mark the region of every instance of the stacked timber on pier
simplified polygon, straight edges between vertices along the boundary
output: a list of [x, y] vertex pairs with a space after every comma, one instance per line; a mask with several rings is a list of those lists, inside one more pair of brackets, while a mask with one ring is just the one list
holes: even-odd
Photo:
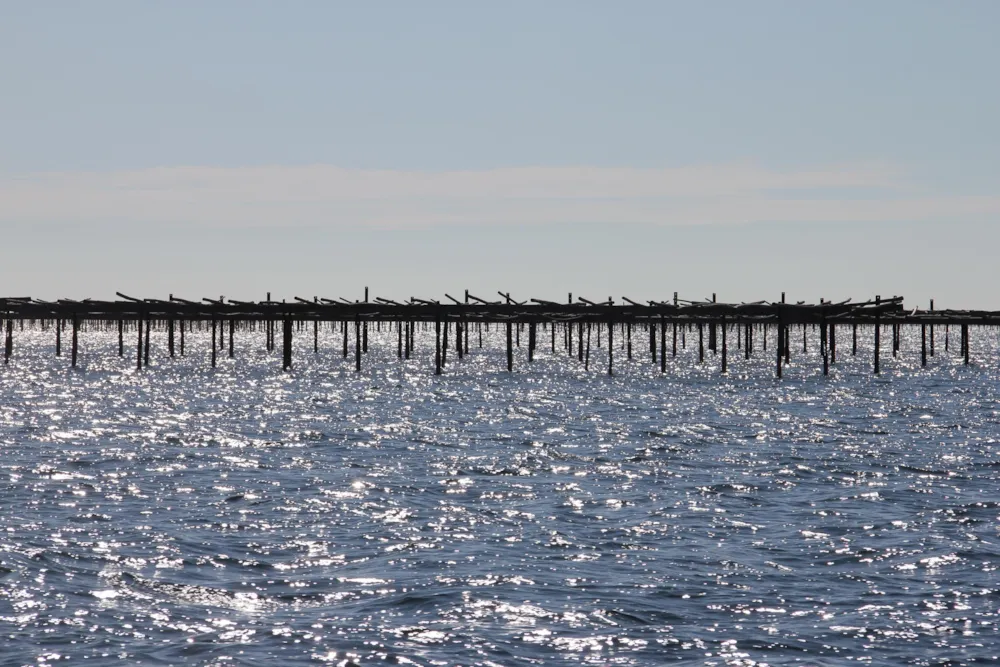
[[418, 324], [425, 327], [433, 322], [436, 345], [435, 371], [440, 374], [451, 335], [459, 358], [468, 353], [469, 330], [498, 325], [506, 328], [507, 370], [513, 370], [512, 335], [527, 327], [529, 361], [533, 361], [540, 325], [550, 332], [552, 352], [556, 352], [556, 331], [560, 331], [561, 346], [589, 365], [590, 335], [607, 335], [608, 373], [613, 372], [613, 338], [616, 332], [627, 337], [628, 358], [632, 358], [632, 330], [648, 332], [650, 355], [665, 373], [668, 335], [671, 355], [676, 356], [678, 331], [698, 331], [699, 361], [704, 361], [705, 332], [710, 350], [721, 355], [721, 372], [728, 371], [728, 338], [735, 335], [747, 359], [754, 351], [754, 339], [759, 335], [765, 351], [769, 332], [773, 336], [776, 374], [779, 378], [792, 353], [791, 327], [819, 327], [824, 373], [836, 359], [836, 334], [838, 327], [850, 326], [852, 355], [857, 351], [858, 326], [871, 330], [874, 337], [874, 369], [877, 374], [883, 327], [891, 328], [893, 355], [898, 351], [902, 326], [921, 326], [922, 360], [926, 365], [928, 330], [931, 357], [934, 353], [934, 327], [959, 326], [962, 351], [968, 363], [968, 328], [1000, 325], [1000, 311], [933, 310], [904, 310], [902, 296], [868, 301], [809, 304], [763, 301], [736, 304], [682, 300], [636, 302], [630, 299], [595, 301], [569, 296], [567, 304], [534, 298], [520, 302], [501, 292], [502, 300], [484, 300], [466, 292], [462, 301], [448, 295], [445, 302], [413, 298], [403, 303], [379, 297], [369, 301], [366, 288], [364, 301], [295, 297], [293, 301], [242, 301], [230, 299], [139, 299], [119, 294], [119, 300], [42, 300], [25, 297], [0, 298], [0, 314], [5, 324], [4, 361], [11, 359], [15, 322], [55, 330], [56, 355], [61, 355], [63, 330], [70, 327], [72, 361], [76, 364], [81, 323], [118, 329], [120, 355], [125, 355], [124, 331], [137, 331], [136, 366], [140, 369], [149, 363], [150, 329], [166, 332], [169, 355], [184, 353], [184, 334], [196, 324], [212, 331], [211, 363], [214, 367], [218, 352], [227, 350], [232, 358], [235, 330], [263, 330], [267, 351], [274, 351], [277, 330], [281, 329], [283, 368], [292, 368], [292, 331], [313, 322], [314, 350], [318, 350], [318, 327], [326, 323], [343, 334], [343, 355], [347, 358], [349, 333], [353, 333], [356, 368], [360, 372], [362, 354], [367, 351], [368, 326], [386, 323], [397, 328], [399, 358], [409, 358]]

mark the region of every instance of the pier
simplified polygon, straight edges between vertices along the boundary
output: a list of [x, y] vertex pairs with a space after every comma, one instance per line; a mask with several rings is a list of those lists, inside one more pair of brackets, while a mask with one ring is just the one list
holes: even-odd
[[499, 326], [506, 344], [506, 371], [515, 371], [515, 339], [527, 338], [526, 353], [518, 363], [532, 363], [540, 346], [575, 358], [590, 370], [592, 339], [607, 340], [600, 368], [614, 374], [616, 336], [627, 359], [642, 354], [666, 374], [668, 358], [677, 356], [679, 335], [684, 342], [696, 338], [699, 364], [706, 361], [705, 349], [713, 352], [722, 374], [727, 373], [734, 348], [745, 360], [762, 353], [772, 358], [777, 379], [797, 348], [796, 336], [800, 331], [805, 352], [807, 328], [819, 329], [819, 353], [825, 375], [840, 355], [857, 355], [859, 335], [873, 338], [872, 371], [880, 374], [882, 353], [898, 355], [904, 327], [919, 327], [922, 366], [935, 354], [935, 334], [944, 336], [944, 347], [947, 351], [956, 332], [963, 363], [970, 364], [970, 331], [1000, 325], [1000, 311], [935, 310], [933, 300], [927, 310], [904, 308], [903, 297], [876, 298], [862, 302], [785, 303], [784, 293], [778, 301], [735, 303], [681, 300], [675, 292], [671, 300], [639, 302], [623, 297], [596, 301], [569, 294], [565, 304], [535, 298], [519, 301], [502, 292], [489, 300], [465, 292], [461, 300], [446, 294], [446, 300], [369, 298], [366, 287], [364, 300], [295, 297], [291, 300], [239, 301], [222, 297], [187, 300], [170, 295], [167, 299], [137, 298], [118, 293], [119, 300], [43, 300], [26, 297], [0, 297], [0, 313], [4, 327], [4, 364], [9, 364], [16, 351], [16, 332], [28, 328], [52, 332], [55, 356], [63, 356], [67, 347], [71, 366], [77, 366], [83, 333], [92, 328], [118, 330], [118, 356], [132, 356], [139, 371], [150, 364], [151, 331], [164, 341], [168, 357], [185, 354], [185, 332], [211, 330], [210, 365], [215, 368], [221, 355], [233, 358], [235, 336], [259, 336], [268, 353], [281, 346], [282, 370], [293, 369], [293, 336], [312, 336], [313, 351], [318, 353], [320, 326], [340, 335], [339, 351], [345, 359], [353, 354], [355, 372], [362, 372], [370, 326], [395, 330], [397, 357], [409, 360], [417, 335], [435, 337], [434, 373], [443, 374], [449, 348], [459, 360], [470, 353], [469, 336], [475, 336], [482, 347], [482, 331]]

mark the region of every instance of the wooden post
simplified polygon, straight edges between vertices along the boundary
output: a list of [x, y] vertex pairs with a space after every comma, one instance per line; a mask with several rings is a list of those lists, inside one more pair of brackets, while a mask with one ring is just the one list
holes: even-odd
[[412, 348], [413, 324], [410, 320], [405, 323], [404, 350], [404, 359], [408, 360], [410, 357]]
[[921, 363], [922, 367], [926, 367], [927, 363], [927, 330], [926, 324], [921, 324]]
[[970, 347], [969, 324], [962, 324], [962, 329], [961, 330], [963, 343], [964, 365], [969, 365], [970, 361]]
[[147, 313], [145, 320], [144, 347], [144, 366], [148, 368], [150, 357], [150, 339], [151, 319]]
[[7, 365], [12, 354], [13, 342], [13, 320], [8, 317], [6, 324], [6, 332], [4, 350], [4, 363]]
[[61, 332], [63, 324], [63, 320], [60, 318], [56, 320], [56, 356], [59, 357], [61, 356]]
[[726, 318], [723, 314], [721, 322], [721, 331], [722, 357], [721, 370], [722, 374], [727, 374], [728, 370], [727, 347], [727, 325]]
[[649, 332], [651, 361], [655, 365], [657, 360], [656, 339], [656, 333], [657, 327], [656, 323], [651, 321], [649, 324]]
[[137, 340], [136, 363], [136, 369], [141, 370], [143, 366], [143, 319], [141, 316], [136, 319], [137, 331]]
[[[929, 352], [930, 356], [933, 357], [935, 353], [935, 342], [934, 325], [932, 322], [929, 326], [930, 349]], [[932, 298], [930, 301], [930, 311], [934, 311], [934, 301]]]
[[609, 376], [613, 375], [613, 333], [614, 323], [611, 321], [608, 322], [608, 374]]
[[318, 320], [313, 320], [313, 324], [314, 354], [318, 354]]
[[747, 360], [751, 359], [752, 342], [752, 324], [746, 323], [744, 326], [744, 359]]
[[783, 353], [782, 347], [785, 339], [783, 328], [782, 314], [779, 308], [778, 316], [776, 338], [776, 357], [777, 363], [776, 374], [778, 379], [782, 379]]
[[[217, 320], [214, 316], [211, 320], [211, 367], [214, 368], [217, 366], [217, 355], [218, 351], [217, 342]], [[147, 323], [147, 332], [148, 330], [148, 321]]]
[[585, 371], [589, 371], [590, 344], [591, 342], [591, 325], [588, 321], [586, 329], [586, 349], [585, 353], [584, 362]]
[[699, 363], [703, 363], [704, 359], [704, 348], [703, 323], [699, 322], [697, 326], [698, 328], [699, 354]]
[[880, 374], [880, 332], [881, 326], [879, 318], [877, 316], [875, 320], [874, 343], [874, 374]]
[[536, 341], [536, 323], [533, 321], [529, 323], [528, 358], [529, 363], [533, 362], [534, 358], [534, 353]]
[[343, 357], [345, 360], [348, 356], [348, 324], [346, 319], [341, 321], [342, 335], [342, 347]]
[[[461, 319], [457, 319], [455, 325], [455, 331], [456, 335], [455, 344], [456, 349], [459, 360], [463, 359], [464, 354], [463, 335], [463, 323]], [[534, 341], [532, 332], [532, 346], [533, 348]]]
[[124, 357], [124, 322], [122, 319], [118, 319], [117, 323], [118, 335], [118, 357]]
[[513, 359], [512, 322], [508, 320], [506, 323], [506, 345], [507, 367], [507, 372], [512, 372], [513, 368]]
[[77, 313], [73, 313], [72, 322], [71, 358], [71, 366], [76, 368], [78, 356], [78, 343], [79, 321], [79, 317]]
[[829, 327], [829, 333], [830, 355], [830, 361], [831, 365], [836, 363], [836, 342], [835, 323], [830, 322]]
[[857, 323], [852, 323], [852, 356], [856, 356], [857, 352], [857, 336], [858, 328]]
[[175, 319], [168, 319], [168, 353], [170, 358], [174, 358], [175, 354]]
[[582, 363], [584, 360], [584, 324], [581, 320], [578, 324], [578, 361]]
[[397, 358], [402, 360], [403, 356], [403, 329], [404, 325], [401, 320], [396, 320], [397, 334]]
[[360, 313], [356, 313], [355, 318], [355, 369], [358, 374], [361, 370], [362, 340]]
[[823, 360], [823, 372], [824, 376], [829, 375], [829, 353], [827, 343], [827, 325], [825, 316], [821, 320], [820, 329], [821, 337], [820, 348]]
[[[631, 321], [626, 324], [626, 335], [627, 359], [632, 361], [632, 332]], [[609, 339], [610, 341], [610, 334]]]
[[286, 316], [283, 321], [283, 371], [290, 371], [292, 368], [292, 320]]
[[449, 333], [449, 320], [444, 320], [442, 336], [441, 337], [441, 364], [443, 368], [447, 363], [447, 353]]
[[673, 320], [672, 327], [672, 357], [676, 358], [677, 354], [677, 349], [678, 331], [677, 322]]
[[659, 329], [660, 335], [660, 367], [661, 373], [666, 373], [666, 336], [665, 319], [661, 314], [660, 321], [660, 325]]
[[229, 329], [228, 352], [228, 357], [233, 360], [234, 357], [234, 345], [235, 323], [235, 319], [229, 319]]
[[784, 324], [784, 339], [783, 344], [784, 346], [785, 364], [790, 364], [790, 351], [791, 347], [790, 334], [791, 329], [790, 325]]

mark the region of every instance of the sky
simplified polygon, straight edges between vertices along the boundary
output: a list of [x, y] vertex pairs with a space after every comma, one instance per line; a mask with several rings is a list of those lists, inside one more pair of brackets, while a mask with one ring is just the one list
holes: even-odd
[[674, 1], [670, 0], [394, 1], [113, 0], [0, 2], [0, 295], [46, 298], [111, 298], [116, 291], [142, 297], [231, 298], [360, 297], [367, 285], [375, 296], [437, 298], [469, 291], [484, 298], [510, 291], [515, 298], [666, 299], [777, 300], [785, 290], [790, 301], [904, 295], [908, 306], [1000, 309], [1000, 88], [998, 84], [1000, 2], [897, 0]]

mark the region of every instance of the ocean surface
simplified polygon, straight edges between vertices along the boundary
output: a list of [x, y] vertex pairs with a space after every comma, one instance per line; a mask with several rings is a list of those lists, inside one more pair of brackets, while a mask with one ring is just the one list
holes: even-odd
[[395, 332], [373, 330], [361, 375], [341, 355], [339, 333], [323, 332], [314, 355], [311, 329], [296, 334], [295, 369], [282, 373], [280, 351], [267, 355], [261, 333], [238, 332], [235, 358], [210, 369], [208, 333], [188, 333], [186, 356], [167, 360], [163, 332], [153, 332], [152, 366], [136, 373], [130, 344], [120, 360], [115, 333], [82, 331], [79, 369], [54, 356], [52, 332], [15, 331], [14, 356], [0, 375], [0, 665], [658, 665], [993, 665], [1000, 655], [1000, 360], [995, 331], [973, 331], [972, 366], [962, 365], [954, 334], [948, 354], [938, 331], [936, 356], [920, 368], [918, 331], [907, 331], [898, 358], [883, 335], [883, 374], [871, 375], [871, 331], [865, 332], [856, 358], [842, 334], [838, 362], [824, 378], [813, 332], [805, 356], [795, 329], [791, 363], [780, 382], [773, 378], [773, 344], [747, 363], [730, 335], [730, 375], [721, 377], [716, 354], [699, 366], [691, 338], [662, 376], [649, 359], [648, 339], [637, 334], [631, 363], [615, 337], [615, 377], [606, 376], [606, 346], [592, 349], [589, 372], [540, 331], [538, 357], [530, 366], [523, 346], [509, 375], [499, 332], [493, 331], [460, 362], [450, 349], [444, 376], [433, 375], [433, 332], [418, 332], [414, 359], [397, 361]]

